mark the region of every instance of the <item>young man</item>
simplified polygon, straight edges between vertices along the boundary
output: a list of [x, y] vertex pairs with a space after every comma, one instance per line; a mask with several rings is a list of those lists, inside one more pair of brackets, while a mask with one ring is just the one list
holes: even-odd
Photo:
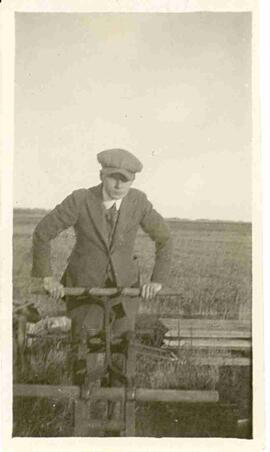
[[[64, 297], [64, 287], [138, 287], [138, 268], [133, 256], [135, 239], [139, 225], [155, 243], [156, 251], [151, 281], [143, 285], [141, 294], [144, 299], [152, 299], [167, 281], [170, 265], [172, 245], [170, 230], [161, 215], [156, 212], [144, 193], [132, 187], [136, 173], [142, 171], [142, 164], [134, 155], [124, 149], [111, 149], [99, 153], [97, 157], [102, 168], [100, 174], [101, 184], [92, 188], [76, 190], [42, 219], [35, 229], [33, 237], [33, 261], [32, 276], [43, 278], [44, 288], [55, 298]], [[103, 326], [103, 310], [92, 297], [93, 303], [85, 303], [86, 299], [78, 300], [67, 297], [67, 311], [72, 320], [74, 340], [85, 333], [89, 336], [96, 336]], [[53, 277], [50, 261], [50, 241], [62, 231], [73, 225], [76, 235], [76, 243], [69, 259], [68, 265], [60, 282]], [[138, 299], [118, 297], [115, 304], [115, 321], [113, 325], [113, 333], [115, 337], [120, 336], [134, 330], [136, 313], [138, 308]]]

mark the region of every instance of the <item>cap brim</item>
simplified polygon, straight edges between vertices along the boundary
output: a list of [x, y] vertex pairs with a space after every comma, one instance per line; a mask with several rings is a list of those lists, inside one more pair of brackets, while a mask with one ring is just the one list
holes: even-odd
[[124, 176], [127, 180], [134, 180], [135, 176], [135, 174], [125, 169], [121, 168], [103, 167], [102, 170], [103, 174], [108, 175], [116, 174], [120, 174]]

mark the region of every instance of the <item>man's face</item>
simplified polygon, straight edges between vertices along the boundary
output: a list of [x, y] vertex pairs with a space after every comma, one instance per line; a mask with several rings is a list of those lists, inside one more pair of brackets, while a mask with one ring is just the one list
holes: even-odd
[[123, 174], [117, 173], [109, 175], [104, 175], [101, 170], [100, 176], [101, 180], [103, 183], [104, 188], [109, 197], [116, 200], [121, 199], [126, 196], [129, 190], [133, 183], [133, 180], [127, 180]]

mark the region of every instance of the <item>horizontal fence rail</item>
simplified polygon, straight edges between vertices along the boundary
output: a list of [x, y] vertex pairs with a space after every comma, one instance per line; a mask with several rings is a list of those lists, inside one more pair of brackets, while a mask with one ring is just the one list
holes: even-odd
[[207, 356], [203, 357], [190, 355], [186, 358], [180, 357], [175, 353], [167, 348], [160, 348], [149, 346], [143, 345], [145, 344], [135, 343], [136, 352], [137, 354], [148, 355], [150, 359], [164, 360], [168, 362], [172, 362], [176, 363], [179, 362], [183, 365], [184, 364], [199, 366], [212, 366], [216, 367], [233, 366], [251, 366], [251, 357], [241, 357], [233, 356], [235, 357], [227, 356]]
[[[118, 287], [120, 288], [94, 288], [72, 287], [65, 287], [64, 292], [65, 296], [72, 296], [76, 297], [85, 296], [113, 296], [117, 295], [133, 297], [139, 297], [141, 294], [141, 288], [124, 288]], [[177, 289], [167, 288], [163, 288], [158, 292], [156, 296], [178, 296], [182, 294], [182, 291], [178, 291]], [[32, 287], [31, 292], [33, 294], [46, 294], [45, 289], [40, 286], [38, 287]]]
[[80, 397], [80, 386], [68, 386], [50, 385], [28, 384], [13, 384], [13, 396], [32, 397], [37, 397], [46, 398], [50, 397], [56, 399], [67, 398], [72, 399], [76, 399]]
[[223, 367], [225, 366], [232, 367], [234, 366], [239, 367], [237, 366], [243, 367], [250, 366], [252, 361], [251, 358], [247, 357], [192, 357], [190, 361], [191, 361], [191, 364], [202, 366], [206, 365], [209, 366]]
[[209, 349], [213, 348], [218, 349], [228, 349], [233, 351], [242, 350], [251, 350], [252, 346], [250, 340], [238, 339], [226, 339], [212, 338], [208, 339], [188, 338], [182, 339], [181, 337], [178, 339], [171, 339], [169, 338], [164, 340], [164, 347], [166, 346], [170, 348], [188, 347], [193, 348], [205, 348]]
[[[219, 396], [218, 391], [198, 390], [185, 390], [163, 389], [158, 389], [136, 388], [134, 391], [133, 399], [137, 401], [146, 402], [164, 402], [168, 403], [173, 402], [219, 402]], [[15, 384], [13, 390], [13, 396], [36, 397], [56, 398], [54, 399], [67, 398], [76, 399], [80, 397], [80, 386], [68, 386]], [[125, 388], [121, 387], [112, 387], [110, 388], [97, 388], [91, 395], [91, 400], [96, 400], [125, 401]]]
[[162, 319], [162, 321], [166, 327], [170, 330], [178, 330], [178, 328], [187, 330], [189, 329], [194, 331], [203, 329], [208, 331], [210, 335], [212, 330], [219, 331], [225, 331], [223, 330], [232, 331], [239, 331], [248, 332], [251, 337], [251, 322], [246, 320], [237, 320], [215, 319], [207, 319], [199, 318], [201, 319], [184, 318], [176, 319], [172, 318], [168, 318], [167, 319], [165, 315]]
[[[220, 330], [190, 329], [181, 327], [180, 332], [180, 338], [205, 338], [214, 339], [218, 338], [223, 339], [250, 339], [251, 335], [250, 331], [226, 330]], [[179, 330], [170, 330], [165, 334], [165, 338], [175, 338], [179, 337]]]

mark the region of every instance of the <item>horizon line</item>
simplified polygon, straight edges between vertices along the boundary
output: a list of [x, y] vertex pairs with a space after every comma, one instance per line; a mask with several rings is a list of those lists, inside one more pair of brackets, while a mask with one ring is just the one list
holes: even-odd
[[[210, 218], [188, 218], [184, 217], [184, 218], [172, 216], [164, 216], [165, 219], [173, 221], [185, 221], [210, 222], [225, 222], [244, 223], [248, 223], [252, 224], [252, 220], [231, 219]], [[41, 208], [37, 207], [32, 208], [30, 207], [13, 207], [13, 211], [17, 210], [32, 211], [38, 211], [49, 212], [53, 209], [48, 209], [40, 207]]]

